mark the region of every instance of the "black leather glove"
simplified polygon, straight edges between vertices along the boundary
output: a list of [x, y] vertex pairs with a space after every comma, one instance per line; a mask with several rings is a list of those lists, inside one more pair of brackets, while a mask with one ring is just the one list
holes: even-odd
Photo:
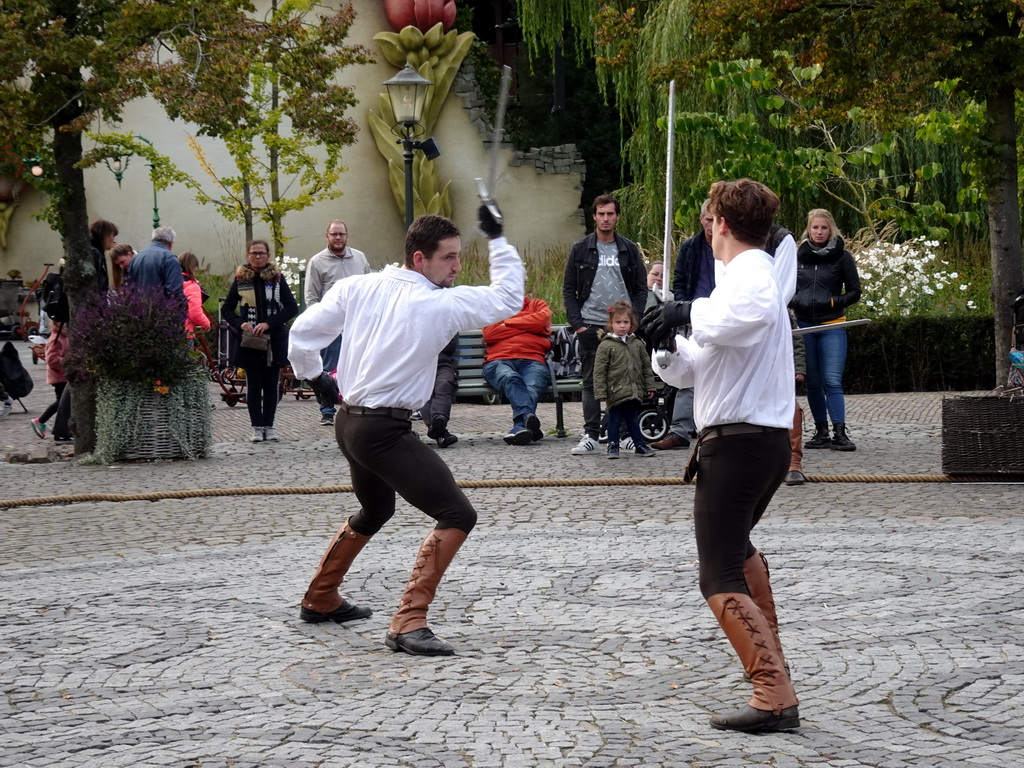
[[674, 347], [674, 340], [676, 328], [689, 324], [691, 301], [670, 301], [654, 307], [644, 315], [639, 329], [641, 334], [653, 348], [670, 349]]
[[322, 372], [319, 376], [314, 379], [307, 380], [311, 388], [319, 397], [321, 402], [333, 407], [338, 405], [340, 401], [340, 393], [336, 381], [326, 372]]
[[[500, 210], [499, 211], [499, 218], [496, 219], [486, 204], [479, 207], [478, 216], [479, 226], [481, 230], [487, 237], [492, 238], [500, 237], [503, 232]], [[498, 211], [496, 204], [490, 204]]]

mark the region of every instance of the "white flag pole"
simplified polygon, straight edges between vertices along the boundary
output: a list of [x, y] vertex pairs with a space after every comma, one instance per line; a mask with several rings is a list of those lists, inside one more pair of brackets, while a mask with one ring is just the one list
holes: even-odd
[[[672, 238], [674, 215], [672, 199], [672, 184], [674, 169], [674, 122], [675, 100], [675, 80], [669, 82], [668, 114], [667, 129], [667, 152], [665, 194], [665, 215], [663, 247], [663, 271], [661, 295], [663, 301], [667, 301], [670, 295], [668, 291], [672, 273]], [[664, 368], [668, 365], [668, 351], [660, 350], [654, 355], [659, 367]]]
[[668, 120], [667, 127], [667, 152], [665, 194], [665, 214], [663, 250], [663, 273], [661, 294], [663, 302], [668, 300], [668, 290], [672, 273], [672, 237], [674, 218], [672, 186], [674, 171], [674, 122], [675, 100], [675, 80], [669, 82]]

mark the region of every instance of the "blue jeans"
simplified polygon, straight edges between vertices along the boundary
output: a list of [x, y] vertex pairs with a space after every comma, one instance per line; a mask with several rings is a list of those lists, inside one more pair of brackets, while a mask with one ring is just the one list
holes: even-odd
[[[807, 368], [806, 375], [807, 397], [815, 424], [827, 423], [829, 416], [833, 424], [846, 422], [844, 397], [842, 387], [843, 374], [847, 350], [847, 334], [844, 328], [804, 334]], [[798, 322], [799, 327], [808, 327], [814, 323]]]
[[[339, 335], [334, 341], [321, 351], [322, 367], [325, 372], [329, 372], [333, 371], [337, 368], [342, 340], [342, 335]], [[322, 414], [329, 414], [333, 416], [335, 412], [334, 407], [320, 402], [320, 410]], [[317, 394], [316, 398], [319, 404], [321, 398]]]
[[619, 444], [619, 438], [614, 436], [620, 436], [622, 427], [625, 426], [633, 440], [635, 448], [646, 446], [647, 442], [642, 433], [639, 425], [640, 401], [634, 400], [629, 400], [607, 409], [607, 424], [608, 446], [617, 448]]
[[489, 384], [504, 395], [512, 406], [514, 423], [523, 425], [527, 416], [535, 413], [539, 398], [550, 386], [550, 373], [546, 364], [535, 360], [519, 359], [503, 359], [486, 362], [482, 369], [482, 375]]

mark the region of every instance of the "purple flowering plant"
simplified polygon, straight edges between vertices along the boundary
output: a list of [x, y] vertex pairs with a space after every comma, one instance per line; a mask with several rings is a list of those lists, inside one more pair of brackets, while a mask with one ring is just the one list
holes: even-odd
[[96, 298], [77, 308], [69, 325], [69, 354], [64, 365], [74, 376], [135, 382], [165, 394], [169, 387], [195, 375], [197, 367], [186, 339], [184, 324], [185, 311], [182, 301], [164, 294], [162, 289], [127, 285], [118, 290]]

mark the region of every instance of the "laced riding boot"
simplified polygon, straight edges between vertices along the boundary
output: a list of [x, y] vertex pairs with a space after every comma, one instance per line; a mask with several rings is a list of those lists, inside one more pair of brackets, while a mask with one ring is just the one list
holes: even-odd
[[359, 534], [351, 529], [347, 521], [339, 529], [324, 553], [317, 570], [303, 599], [300, 611], [300, 620], [312, 623], [331, 621], [340, 623], [368, 617], [373, 613], [371, 609], [351, 604], [340, 595], [338, 590], [353, 561], [371, 537]]
[[459, 529], [432, 529], [422, 544], [397, 611], [392, 620], [384, 642], [393, 651], [403, 651], [414, 655], [437, 656], [449, 656], [454, 654], [454, 649], [447, 643], [434, 635], [427, 625], [427, 610], [434, 598], [438, 584], [461, 546], [467, 538], [467, 534]]
[[789, 432], [789, 438], [791, 450], [791, 457], [790, 466], [785, 479], [785, 484], [791, 486], [804, 484], [806, 478], [802, 471], [802, 461], [803, 453], [802, 436], [803, 414], [802, 408], [796, 402], [794, 412], [794, 420]]
[[779, 657], [787, 675], [790, 676], [790, 670], [785, 661], [778, 625], [777, 613], [770, 581], [770, 573], [766, 558], [759, 550], [745, 561], [743, 570], [745, 582], [751, 597], [764, 616], [771, 631]]
[[789, 730], [799, 727], [798, 701], [767, 619], [750, 595], [739, 593], [719, 593], [707, 598], [708, 604], [737, 654], [754, 687], [754, 693], [745, 706], [731, 713], [712, 715], [711, 726], [718, 729], [758, 732]]

